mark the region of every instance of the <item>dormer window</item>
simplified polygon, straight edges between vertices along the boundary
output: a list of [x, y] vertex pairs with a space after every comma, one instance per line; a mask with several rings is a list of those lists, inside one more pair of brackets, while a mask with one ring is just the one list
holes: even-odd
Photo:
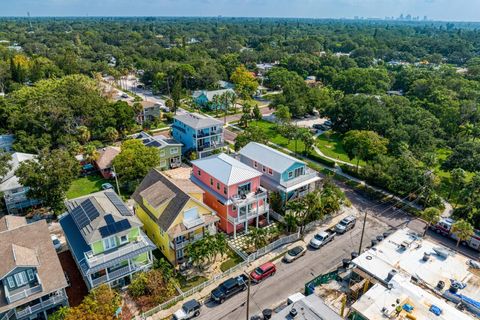
[[28, 283], [27, 277], [25, 273], [25, 272], [22, 271], [14, 275], [15, 281], [18, 287], [22, 286]]
[[15, 282], [12, 276], [8, 276], [10, 277], [7, 277], [7, 280], [9, 288], [11, 289], [15, 288]]
[[128, 242], [128, 235], [124, 235], [120, 237], [120, 244], [124, 244]]
[[32, 269], [28, 269], [27, 272], [27, 274], [29, 281], [33, 281], [35, 279], [35, 275]]
[[108, 250], [112, 249], [116, 247], [116, 241], [115, 237], [111, 237], [103, 240], [104, 245], [104, 249], [107, 250]]

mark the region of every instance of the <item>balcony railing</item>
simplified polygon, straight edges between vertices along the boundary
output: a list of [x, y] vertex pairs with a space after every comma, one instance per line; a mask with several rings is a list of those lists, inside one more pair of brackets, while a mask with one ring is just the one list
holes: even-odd
[[170, 241], [170, 246], [172, 250], [179, 250], [184, 248], [192, 241], [188, 240], [184, 240], [184, 241], [178, 243], [174, 243], [174, 241]]
[[224, 147], [227, 145], [223, 142], [225, 141], [220, 141], [222, 142], [219, 142], [211, 144], [199, 146], [197, 146], [197, 150], [200, 151], [209, 151]]
[[256, 208], [251, 210], [247, 214], [243, 215], [239, 215], [236, 217], [228, 216], [228, 221], [236, 225], [237, 224], [246, 222], [246, 221], [256, 217], [264, 214], [269, 211], [269, 206], [270, 205], [266, 204], [258, 207], [258, 211]]
[[93, 251], [85, 252], [86, 260], [90, 268], [123, 256], [140, 249], [144, 248], [145, 246], [149, 246], [149, 242], [147, 241], [146, 236], [141, 232], [136, 241], [130, 243], [122, 246], [110, 252], [96, 255], [93, 255]]
[[63, 302], [66, 301], [67, 297], [63, 292], [64, 291], [60, 291], [62, 292], [49, 298], [48, 300], [39, 302], [39, 303], [32, 306], [29, 306], [24, 309], [20, 311], [16, 311], [16, 316], [17, 318], [21, 318], [30, 315], [34, 313], [37, 313], [42, 310], [53, 306]]
[[298, 184], [300, 183], [316, 177], [318, 177], [318, 175], [315, 171], [307, 169], [305, 173], [305, 174], [299, 176], [289, 180], [281, 182], [281, 185], [287, 188]]
[[264, 201], [267, 197], [267, 190], [262, 187], [259, 187], [256, 192], [251, 192], [247, 194], [243, 195], [245, 196], [237, 195], [233, 196], [232, 199], [233, 203], [238, 206], [241, 205], [245, 205], [253, 203], [263, 199]]
[[203, 224], [205, 223], [205, 219], [201, 216], [197, 218], [192, 220], [186, 220], [184, 219], [183, 223], [186, 228], [186, 229], [190, 229]]
[[1, 319], [0, 317], [0, 320], [9, 320], [14, 318], [12, 318], [15, 314], [15, 309], [13, 309], [9, 310], [6, 314], [5, 313]]
[[42, 291], [42, 286], [43, 285], [39, 284], [33, 287], [29, 288], [28, 288], [14, 294], [8, 294], [6, 291], [6, 296], [8, 303], [13, 303], [34, 294], [38, 293]]
[[103, 283], [104, 283], [120, 278], [129, 274], [133, 272], [139, 271], [144, 268], [148, 267], [150, 265], [150, 261], [148, 263], [140, 265], [135, 264], [127, 265], [111, 272], [109, 272], [105, 275], [95, 279], [92, 279], [92, 283], [93, 287], [95, 287]]

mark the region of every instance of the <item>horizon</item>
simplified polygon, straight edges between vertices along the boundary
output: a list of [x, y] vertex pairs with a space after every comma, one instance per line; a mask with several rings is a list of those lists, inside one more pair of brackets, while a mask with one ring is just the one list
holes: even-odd
[[[52, 17], [65, 18], [100, 17], [136, 17], [179, 18], [184, 17], [207, 18], [214, 18], [220, 16], [224, 18], [259, 18], [294, 19], [316, 19], [351, 20], [357, 18], [361, 20], [412, 21], [461, 22], [480, 22], [480, 1], [459, 0], [453, 5], [446, 0], [321, 0], [317, 1], [311, 0], [216, 0], [161, 0], [157, 1], [147, 0], [137, 0], [133, 6], [131, 0], [105, 0], [101, 1], [89, 0], [43, 0], [41, 4], [31, 0], [18, 0], [13, 3], [9, 1], [3, 4], [1, 18], [16, 18], [27, 17], [28, 12], [34, 18]], [[395, 20], [402, 15], [404, 20]]]

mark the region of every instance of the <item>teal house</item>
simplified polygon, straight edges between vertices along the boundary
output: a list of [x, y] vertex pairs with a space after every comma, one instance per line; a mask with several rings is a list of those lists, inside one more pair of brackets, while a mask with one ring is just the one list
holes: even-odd
[[239, 151], [239, 157], [241, 162], [263, 173], [261, 180], [261, 185], [270, 191], [279, 193], [285, 202], [304, 196], [318, 187], [320, 179], [317, 172], [309, 168], [305, 162], [265, 145], [255, 142], [251, 142]]
[[219, 97], [228, 92], [233, 93], [231, 94], [236, 95], [234, 90], [231, 87], [226, 89], [222, 89], [210, 91], [202, 90], [193, 92], [192, 99], [196, 106], [202, 108], [206, 108], [210, 110], [217, 110], [217, 109], [221, 110], [225, 109], [225, 105], [223, 102], [217, 103], [215, 101], [215, 96]]
[[141, 229], [142, 223], [113, 191], [101, 191], [87, 196], [74, 199], [66, 202], [68, 211], [60, 217], [60, 223], [64, 231], [67, 242], [76, 263], [89, 290], [105, 283], [113, 287], [122, 287], [130, 284], [133, 274], [150, 269], [153, 261], [152, 252], [156, 247], [144, 233]]

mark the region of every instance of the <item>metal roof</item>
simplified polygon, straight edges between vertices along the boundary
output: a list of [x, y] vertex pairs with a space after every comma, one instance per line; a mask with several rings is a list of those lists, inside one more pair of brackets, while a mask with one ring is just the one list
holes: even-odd
[[223, 126], [222, 122], [212, 117], [208, 117], [197, 113], [184, 113], [186, 114], [177, 115], [173, 118], [180, 122], [181, 122], [190, 127], [195, 129], [199, 129], [208, 127], [217, 126]]
[[10, 169], [7, 173], [0, 181], [0, 191], [2, 192], [22, 187], [17, 176], [14, 174], [19, 167], [22, 162], [31, 160], [35, 160], [37, 156], [33, 154], [29, 154], [25, 153], [16, 152], [12, 154], [12, 157], [9, 163]]
[[131, 136], [132, 138], [140, 140], [145, 146], [149, 147], [153, 147], [161, 149], [167, 146], [182, 146], [182, 144], [177, 141], [176, 140], [171, 138], [167, 138], [161, 135], [153, 136], [147, 133], [142, 131], [141, 133], [135, 134]]
[[204, 171], [211, 176], [228, 186], [243, 182], [263, 175], [260, 172], [246, 165], [234, 158], [226, 154], [222, 153], [222, 154], [215, 155], [205, 158], [193, 161], [192, 164]]
[[239, 151], [239, 154], [257, 162], [270, 168], [277, 172], [282, 173], [296, 163], [306, 164], [302, 161], [284, 153], [265, 145], [255, 142], [250, 142], [244, 147]]

